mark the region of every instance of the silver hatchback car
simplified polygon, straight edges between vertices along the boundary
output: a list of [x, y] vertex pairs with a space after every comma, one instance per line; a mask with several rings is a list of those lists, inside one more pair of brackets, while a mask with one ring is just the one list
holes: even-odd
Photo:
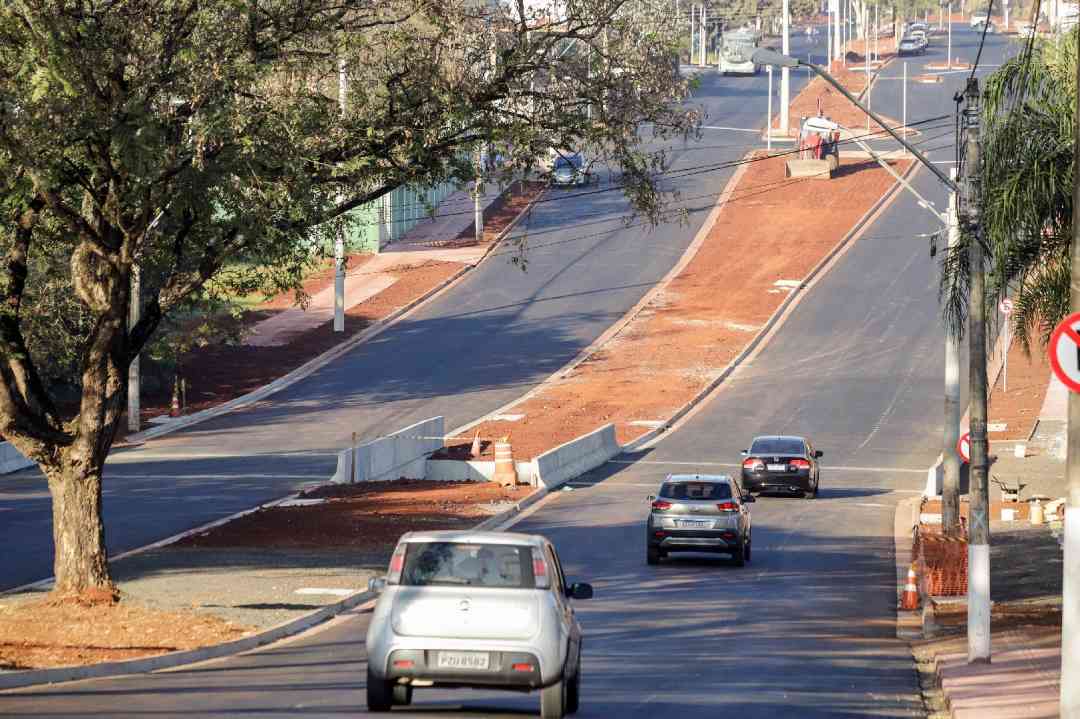
[[554, 546], [542, 536], [499, 532], [440, 531], [405, 533], [393, 552], [387, 577], [371, 580], [370, 589], [381, 592], [367, 634], [367, 701], [369, 712], [388, 711], [392, 705], [409, 705], [414, 687], [482, 687], [541, 692], [541, 715], [546, 719], [558, 719], [577, 710], [580, 700], [582, 633], [569, 600], [592, 598], [592, 587], [587, 583], [567, 584]]
[[657, 496], [647, 497], [652, 503], [646, 526], [646, 559], [648, 564], [655, 565], [670, 552], [704, 552], [729, 554], [737, 566], [742, 566], [751, 558], [751, 516], [747, 505], [756, 501], [752, 495], [743, 493], [735, 479], [726, 475], [669, 475], [661, 485]]

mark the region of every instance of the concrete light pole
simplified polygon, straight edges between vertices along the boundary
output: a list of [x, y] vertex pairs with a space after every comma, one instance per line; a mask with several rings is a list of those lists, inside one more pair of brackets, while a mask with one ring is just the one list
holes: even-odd
[[[134, 433], [141, 429], [140, 414], [140, 400], [141, 388], [140, 361], [141, 355], [136, 355], [130, 363], [128, 373], [128, 406], [127, 410], [129, 431]], [[129, 332], [138, 323], [141, 317], [141, 274], [138, 264], [133, 264], [132, 268], [128, 324]]]
[[[1060, 683], [1060, 716], [1064, 719], [1080, 719], [1080, 394], [1070, 391], [1068, 401], [1068, 430], [1066, 476], [1066, 504], [1065, 511], [1062, 604], [1063, 609], [1061, 654], [1062, 660]], [[1073, 234], [1071, 250], [1071, 286], [1070, 307], [1072, 312], [1080, 311], [1080, 174], [1074, 173], [1073, 208]], [[1077, 127], [1074, 131], [1074, 156], [1080, 156], [1080, 114], [1077, 114]], [[1080, 82], [1080, 64], [1076, 77]], [[1080, 96], [1076, 101], [1080, 108]]]
[[987, 410], [986, 330], [984, 257], [980, 227], [980, 101], [978, 80], [970, 77], [964, 94], [965, 106], [963, 113], [965, 148], [961, 196], [963, 230], [969, 235], [969, 362], [970, 438], [968, 550], [968, 662], [990, 662], [990, 621], [991, 617], [990, 588]]
[[[958, 336], [947, 332], [945, 338], [945, 387], [943, 449], [942, 518], [943, 533], [949, 536], [957, 536], [960, 530], [959, 513], [960, 475], [961, 463], [956, 449], [959, 439], [959, 428], [961, 417], [960, 394], [960, 341]], [[949, 198], [947, 233], [948, 250], [951, 254], [961, 239], [957, 209], [957, 196], [954, 191]]]
[[[335, 257], [335, 279], [334, 314], [333, 329], [335, 333], [344, 332], [345, 276], [345, 247], [344, 226], [336, 232], [334, 253]], [[339, 108], [343, 119], [346, 109], [346, 103], [347, 81], [345, 61], [342, 57], [339, 61]]]
[[[780, 130], [784, 135], [788, 134], [789, 126], [790, 82], [790, 72], [788, 67], [781, 67], [780, 103]], [[784, 55], [788, 55], [790, 51], [790, 15], [789, 0], [783, 0], [782, 5], [782, 51]]]

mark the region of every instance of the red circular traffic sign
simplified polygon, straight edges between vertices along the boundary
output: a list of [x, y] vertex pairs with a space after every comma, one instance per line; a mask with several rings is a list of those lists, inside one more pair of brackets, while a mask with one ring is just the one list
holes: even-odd
[[1068, 316], [1056, 327], [1051, 336], [1048, 346], [1048, 354], [1051, 367], [1054, 373], [1062, 383], [1072, 391], [1080, 393], [1080, 311]]
[[970, 433], [964, 433], [957, 442], [956, 450], [963, 462], [968, 463], [970, 462]]

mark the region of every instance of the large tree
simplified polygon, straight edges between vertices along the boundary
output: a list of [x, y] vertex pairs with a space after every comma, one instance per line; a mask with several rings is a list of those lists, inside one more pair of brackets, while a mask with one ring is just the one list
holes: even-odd
[[[11, 0], [0, 6], [0, 383], [0, 433], [41, 467], [53, 499], [56, 592], [112, 596], [101, 513], [103, 469], [124, 407], [126, 369], [166, 317], [194, 298], [265, 284], [294, 286], [320, 235], [332, 234], [343, 215], [403, 184], [472, 179], [472, 153], [483, 143], [508, 158], [507, 172], [525, 172], [553, 148], [585, 149], [612, 165], [638, 210], [656, 219], [664, 208], [654, 180], [664, 164], [663, 152], [639, 139], [638, 126], [649, 122], [653, 138], [691, 132], [694, 115], [680, 105], [686, 89], [674, 62], [675, 30], [666, 19], [671, 3], [661, 0], [571, 0], [552, 5], [445, 0]], [[71, 349], [79, 401], [66, 413], [39, 368], [49, 332], [64, 334]], [[142, 320], [129, 329], [126, 321], [133, 300], [141, 303]], [[141, 271], [143, 293], [134, 299], [130, 290], [134, 267]]]

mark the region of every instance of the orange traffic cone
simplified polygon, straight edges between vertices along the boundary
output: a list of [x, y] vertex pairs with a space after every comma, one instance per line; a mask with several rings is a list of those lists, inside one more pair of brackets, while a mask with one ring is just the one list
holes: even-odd
[[478, 459], [481, 453], [481, 444], [478, 430], [475, 435], [470, 449], [470, 453], [473, 459]]
[[906, 610], [913, 610], [918, 609], [919, 603], [919, 596], [917, 586], [917, 577], [915, 569], [915, 563], [911, 563], [909, 569], [901, 599], [901, 609]]
[[177, 417], [181, 415], [180, 402], [180, 384], [178, 376], [174, 378], [174, 385], [169, 415], [173, 417]]
[[503, 486], [516, 486], [518, 479], [509, 436], [507, 436], [495, 442], [495, 467], [493, 481], [497, 482]]

